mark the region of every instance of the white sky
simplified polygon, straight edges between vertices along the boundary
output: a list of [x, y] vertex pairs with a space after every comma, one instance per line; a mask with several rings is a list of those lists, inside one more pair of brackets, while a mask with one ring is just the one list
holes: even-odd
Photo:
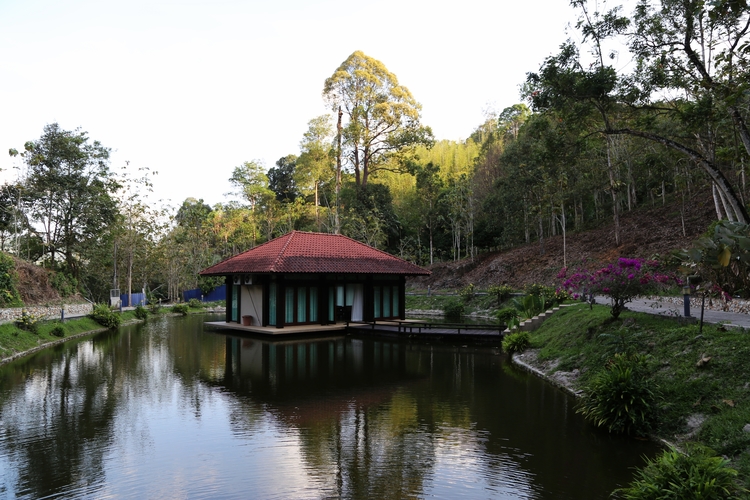
[[7, 156], [8, 148], [22, 149], [25, 141], [39, 139], [46, 124], [57, 122], [65, 130], [80, 128], [112, 150], [111, 167], [116, 171], [129, 160], [131, 168], [148, 167], [158, 172], [153, 199], [169, 200], [176, 207], [187, 197], [203, 198], [210, 205], [227, 200], [232, 170], [246, 160], [259, 159], [269, 168], [282, 156], [299, 153], [299, 143], [310, 119], [327, 112], [321, 97], [324, 80], [356, 49], [383, 62], [423, 106], [423, 123], [432, 127], [436, 139], [464, 140], [483, 120], [488, 105], [499, 111], [520, 101], [519, 90], [527, 72], [537, 70], [545, 57], [556, 52], [575, 13], [566, 0], [473, 0], [454, 1], [402, 0], [357, 1], [347, 0], [0, 0], [0, 179], [14, 178], [20, 161]]

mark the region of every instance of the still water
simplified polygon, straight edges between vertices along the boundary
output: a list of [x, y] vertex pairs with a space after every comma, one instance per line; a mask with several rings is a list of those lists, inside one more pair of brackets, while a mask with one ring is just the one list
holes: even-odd
[[305, 499], [334, 498], [599, 499], [630, 480], [633, 467], [658, 451], [653, 444], [612, 438], [587, 426], [575, 413], [573, 398], [512, 366], [496, 348], [417, 343], [338, 336], [305, 340], [273, 341], [235, 337], [202, 328], [208, 317], [193, 316], [185, 318], [161, 318], [57, 346], [0, 368], [0, 498], [210, 498]]

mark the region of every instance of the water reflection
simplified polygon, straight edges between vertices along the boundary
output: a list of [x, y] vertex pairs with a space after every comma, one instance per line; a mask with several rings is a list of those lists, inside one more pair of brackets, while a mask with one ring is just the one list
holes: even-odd
[[277, 498], [602, 498], [631, 477], [630, 466], [640, 463], [640, 455], [655, 453], [653, 445], [620, 441], [590, 430], [574, 413], [569, 396], [510, 366], [497, 350], [338, 337], [297, 341], [274, 341], [226, 336], [202, 330], [204, 318], [159, 319], [44, 351], [32, 357], [0, 367], [0, 497], [38, 498], [46, 496], [209, 498]]

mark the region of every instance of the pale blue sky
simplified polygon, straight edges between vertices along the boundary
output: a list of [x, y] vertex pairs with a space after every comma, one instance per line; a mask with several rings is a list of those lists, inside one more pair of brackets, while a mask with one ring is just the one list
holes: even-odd
[[19, 160], [7, 157], [7, 150], [38, 138], [46, 124], [56, 122], [66, 129], [81, 128], [113, 150], [111, 165], [115, 170], [129, 161], [132, 168], [146, 166], [159, 172], [153, 198], [170, 200], [175, 206], [191, 195], [212, 204], [226, 200], [232, 169], [246, 160], [261, 159], [269, 168], [282, 156], [299, 153], [298, 145], [310, 119], [327, 112], [321, 97], [323, 82], [356, 49], [382, 61], [423, 105], [423, 123], [432, 127], [437, 139], [465, 139], [483, 120], [487, 106], [500, 110], [519, 101], [519, 88], [527, 72], [537, 70], [544, 57], [556, 52], [575, 14], [566, 0], [466, 0], [459, 2], [416, 0], [383, 0], [375, 2], [353, 2], [349, 0], [248, 0], [0, 0], [0, 158], [1, 178], [14, 177]]

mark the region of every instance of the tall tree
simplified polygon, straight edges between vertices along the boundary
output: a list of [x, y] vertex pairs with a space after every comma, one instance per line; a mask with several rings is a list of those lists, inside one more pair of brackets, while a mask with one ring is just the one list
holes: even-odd
[[395, 75], [389, 72], [383, 63], [355, 50], [324, 83], [323, 96], [335, 113], [341, 110], [347, 119], [342, 131], [346, 158], [353, 169], [357, 186], [366, 186], [370, 177], [380, 169], [398, 169], [398, 156], [406, 153], [419, 144], [431, 144], [433, 140], [431, 128], [420, 125], [421, 105], [417, 102], [407, 88], [399, 84]]
[[312, 194], [318, 232], [321, 228], [321, 223], [319, 211], [320, 201], [320, 186], [325, 183], [331, 184], [335, 182], [335, 170], [331, 140], [332, 140], [331, 115], [323, 115], [308, 121], [308, 129], [303, 136], [300, 146], [301, 153], [296, 163], [295, 177], [297, 186], [303, 194]]
[[[112, 195], [119, 187], [109, 171], [109, 150], [97, 141], [90, 141], [86, 133], [78, 129], [74, 131], [65, 131], [56, 123], [45, 126], [41, 139], [35, 142], [27, 142], [22, 156], [28, 168], [28, 175], [25, 181], [25, 191], [28, 195], [31, 206], [30, 213], [32, 222], [41, 228], [48, 264], [57, 266], [57, 254], [62, 254], [69, 272], [75, 277], [79, 277], [79, 257], [84, 254], [87, 245], [96, 245], [100, 233], [114, 222], [117, 211]], [[10, 154], [14, 156], [19, 152], [11, 149]]]
[[276, 167], [269, 169], [268, 174], [268, 179], [269, 187], [276, 195], [277, 201], [286, 203], [293, 202], [299, 194], [295, 178], [295, 174], [297, 155], [288, 155], [277, 160]]

